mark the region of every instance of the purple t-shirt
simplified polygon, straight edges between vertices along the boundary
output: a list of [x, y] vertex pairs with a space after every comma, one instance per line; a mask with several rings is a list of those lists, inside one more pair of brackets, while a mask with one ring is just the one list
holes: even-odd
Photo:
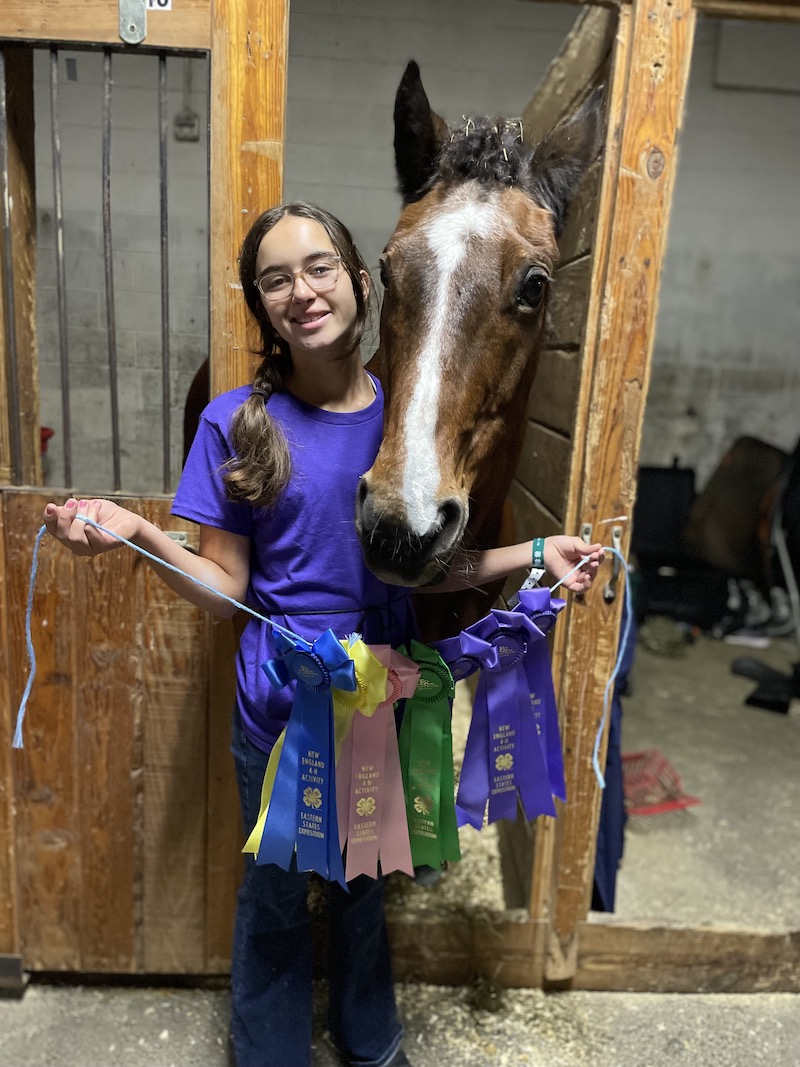
[[[358, 479], [372, 466], [381, 441], [383, 424], [383, 394], [376, 380], [376, 398], [370, 406], [357, 412], [331, 412], [308, 405], [286, 392], [273, 394], [268, 403], [269, 414], [280, 423], [288, 441], [292, 465], [290, 482], [273, 507], [262, 509], [226, 498], [222, 467], [232, 454], [229, 431], [232, 415], [252, 391], [246, 386], [215, 397], [204, 411], [175, 496], [172, 514], [250, 538], [249, 606], [310, 641], [330, 627], [340, 638], [359, 631], [367, 642], [399, 645], [414, 636], [415, 626], [410, 590], [383, 583], [366, 568], [353, 520]], [[269, 626], [250, 616], [237, 653], [237, 699], [247, 737], [268, 752], [288, 719], [292, 698], [290, 690], [274, 690], [260, 666], [274, 655]]]

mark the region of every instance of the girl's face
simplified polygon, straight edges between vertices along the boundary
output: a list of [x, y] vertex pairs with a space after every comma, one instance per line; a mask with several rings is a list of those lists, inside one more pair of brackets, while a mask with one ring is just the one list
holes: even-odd
[[[286, 215], [263, 237], [256, 257], [256, 277], [261, 278], [265, 273], [278, 272], [294, 275], [294, 287], [290, 295], [276, 300], [261, 299], [272, 326], [289, 345], [293, 357], [305, 353], [343, 355], [348, 353], [351, 333], [357, 314], [357, 306], [351, 278], [341, 263], [334, 287], [323, 292], [315, 292], [300, 272], [311, 267], [321, 254], [334, 257], [338, 255], [329, 235], [321, 224], [311, 219]], [[368, 292], [369, 280], [363, 277], [362, 284]]]

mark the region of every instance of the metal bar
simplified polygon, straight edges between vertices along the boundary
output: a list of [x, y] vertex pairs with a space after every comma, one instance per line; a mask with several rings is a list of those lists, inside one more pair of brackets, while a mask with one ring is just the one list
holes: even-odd
[[102, 177], [103, 181], [103, 228], [109, 367], [109, 382], [110, 394], [114, 491], [121, 490], [118, 378], [112, 247], [111, 216], [111, 52], [104, 49], [103, 140]]
[[163, 491], [166, 495], [171, 489], [171, 374], [170, 341], [169, 288], [168, 207], [167, 184], [167, 144], [168, 114], [166, 53], [159, 53], [159, 105], [160, 213], [161, 273], [162, 378], [163, 463]]
[[71, 420], [67, 320], [67, 302], [64, 245], [64, 220], [60, 123], [58, 91], [58, 49], [50, 48], [50, 77], [51, 133], [53, 176], [57, 283], [57, 303], [59, 334], [59, 353], [61, 393], [63, 449], [64, 486], [71, 487], [72, 481]]
[[0, 47], [0, 232], [2, 236], [3, 284], [8, 415], [11, 452], [11, 476], [13, 485], [22, 485], [22, 443], [20, 419], [20, 395], [17, 356], [15, 306], [9, 175], [8, 122], [5, 55]]

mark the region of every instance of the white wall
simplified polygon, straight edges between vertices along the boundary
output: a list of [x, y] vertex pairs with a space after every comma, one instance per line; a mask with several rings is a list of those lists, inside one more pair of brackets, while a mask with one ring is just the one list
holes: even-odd
[[[682, 466], [694, 467], [701, 487], [725, 451], [740, 435], [752, 435], [790, 451], [800, 434], [800, 94], [733, 88], [739, 70], [742, 84], [781, 84], [781, 75], [798, 69], [800, 34], [798, 28], [699, 22], [661, 289], [652, 378], [646, 411], [641, 464], [669, 465], [676, 455]], [[715, 87], [718, 70], [730, 88]]]
[[[714, 87], [717, 23], [704, 20], [699, 27], [661, 295], [655, 358], [643, 442], [642, 462], [667, 465], [675, 455], [705, 478], [734, 437], [749, 432], [788, 449], [800, 431], [800, 312], [800, 98], [796, 95]], [[417, 58], [432, 105], [451, 122], [472, 111], [517, 116], [578, 13], [576, 6], [501, 0], [293, 0], [291, 12], [285, 198], [312, 199], [343, 218], [373, 268], [397, 217], [391, 118], [395, 89], [408, 58]], [[123, 424], [123, 479], [126, 490], [160, 490], [160, 331], [155, 58], [126, 56], [114, 58], [114, 240]], [[75, 486], [83, 491], [108, 489], [111, 476], [100, 187], [101, 59], [95, 54], [62, 52], [61, 81], [72, 382]], [[179, 464], [181, 407], [192, 373], [207, 355], [207, 151], [202, 124], [199, 144], [170, 143], [171, 322], [175, 471]], [[55, 304], [47, 56], [37, 57], [37, 173], [40, 226], [40, 310], [42, 422], [58, 431], [49, 448], [53, 484], [60, 483], [60, 394]], [[747, 29], [747, 83], [775, 68], [775, 43]], [[169, 61], [170, 119], [181, 106], [185, 59]], [[194, 59], [192, 108], [205, 116], [205, 63]], [[736, 48], [723, 53], [725, 84], [736, 84]], [[77, 82], [65, 78], [66, 57], [77, 58]]]

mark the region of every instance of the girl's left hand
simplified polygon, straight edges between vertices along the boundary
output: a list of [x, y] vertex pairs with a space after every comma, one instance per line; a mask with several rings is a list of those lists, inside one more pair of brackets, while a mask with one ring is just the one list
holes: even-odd
[[565, 535], [557, 535], [546, 538], [544, 549], [544, 564], [548, 574], [559, 580], [577, 565], [583, 557], [588, 557], [588, 561], [559, 587], [578, 593], [586, 592], [591, 585], [604, 558], [605, 554], [600, 543], [589, 545], [579, 538]]

